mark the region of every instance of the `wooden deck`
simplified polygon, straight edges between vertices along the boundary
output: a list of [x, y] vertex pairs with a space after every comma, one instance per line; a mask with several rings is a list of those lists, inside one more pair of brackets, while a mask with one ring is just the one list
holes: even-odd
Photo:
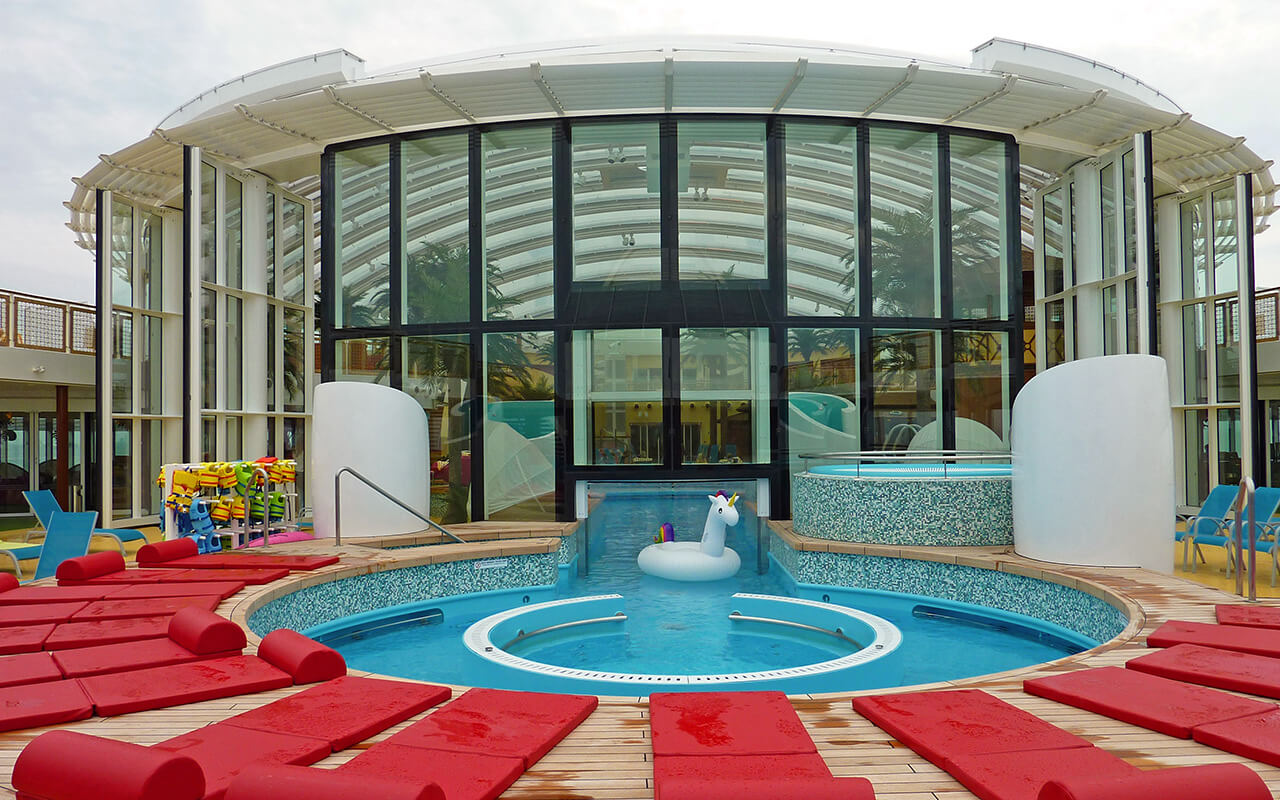
[[[964, 561], [985, 561], [994, 567], [1034, 574], [1042, 570], [1057, 573], [1059, 582], [1086, 581], [1124, 598], [1138, 615], [1122, 637], [1093, 651], [1036, 668], [932, 686], [939, 688], [958, 686], [981, 688], [1089, 740], [1141, 768], [1151, 768], [1237, 761], [1255, 768], [1275, 794], [1280, 792], [1280, 770], [1186, 740], [1177, 739], [1023, 693], [1020, 686], [1023, 678], [1094, 666], [1117, 665], [1145, 652], [1145, 634], [1169, 618], [1213, 622], [1213, 604], [1233, 601], [1231, 595], [1177, 577], [1134, 569], [1061, 568], [1024, 559], [999, 549], [964, 549]], [[646, 704], [634, 698], [603, 699], [599, 709], [502, 796], [518, 800], [559, 800], [597, 798], [653, 798], [651, 753]], [[795, 696], [792, 701], [835, 776], [867, 776], [881, 800], [964, 800], [975, 797], [946, 774], [855, 713], [847, 695]], [[60, 727], [143, 744], [151, 744], [299, 691], [290, 689], [111, 718], [96, 718]], [[376, 550], [349, 545], [339, 548], [347, 558], [345, 565], [326, 569], [331, 574], [307, 576], [304, 581], [326, 580], [349, 569], [379, 570], [423, 558], [421, 552]], [[10, 779], [14, 761], [25, 744], [44, 729], [0, 734], [0, 797], [13, 797]], [[281, 592], [284, 581], [265, 587], [254, 587], [222, 604], [219, 611], [241, 621], [249, 610]], [[453, 547], [453, 557], [474, 557], [473, 550], [495, 547], [553, 547], [555, 543], [498, 541], [433, 548], [435, 560]], [[417, 717], [320, 763], [319, 767], [334, 767], [421, 717]], [[271, 546], [275, 552], [319, 552], [328, 549], [318, 543]], [[554, 538], [559, 532], [544, 529], [533, 533]]]

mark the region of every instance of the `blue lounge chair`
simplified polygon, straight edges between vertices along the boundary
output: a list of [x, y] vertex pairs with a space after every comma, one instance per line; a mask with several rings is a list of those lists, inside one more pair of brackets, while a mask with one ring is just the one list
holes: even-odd
[[[1255, 491], [1255, 534], [1254, 551], [1271, 555], [1271, 586], [1276, 586], [1277, 578], [1277, 571], [1280, 566], [1280, 541], [1277, 536], [1277, 531], [1280, 531], [1280, 520], [1273, 520], [1274, 515], [1280, 508], [1280, 488], [1262, 487]], [[1245, 547], [1248, 546], [1248, 532], [1246, 529], [1243, 533]], [[1234, 526], [1232, 532], [1234, 548]]]
[[97, 511], [70, 513], [55, 510], [46, 526], [46, 534], [43, 544], [33, 544], [13, 542], [0, 542], [0, 552], [12, 560], [15, 574], [21, 581], [20, 559], [39, 558], [33, 580], [53, 576], [61, 563], [70, 558], [82, 556], [87, 553], [97, 516]]
[[1204, 560], [1200, 550], [1201, 544], [1225, 547], [1230, 539], [1226, 520], [1239, 487], [1227, 485], [1219, 485], [1212, 490], [1197, 513], [1187, 518], [1185, 530], [1176, 532], [1175, 541], [1183, 542], [1183, 568], [1195, 572], [1196, 562], [1194, 558], [1189, 560], [1193, 547], [1196, 556]]
[[[50, 490], [40, 490], [38, 491], [24, 491], [23, 495], [33, 513], [47, 532], [49, 525], [49, 520], [53, 512], [62, 510], [56, 498]], [[92, 534], [111, 537], [115, 539], [122, 555], [127, 555], [124, 545], [125, 542], [138, 541], [145, 545], [147, 541], [142, 532], [132, 529], [95, 528]]]

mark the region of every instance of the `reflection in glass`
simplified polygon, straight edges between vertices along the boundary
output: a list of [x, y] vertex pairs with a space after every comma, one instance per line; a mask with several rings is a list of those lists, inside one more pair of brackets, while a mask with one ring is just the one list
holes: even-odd
[[162, 414], [163, 367], [163, 323], [162, 318], [141, 314], [137, 317], [142, 326], [140, 343], [142, 348], [139, 382], [139, 411], [143, 414]]
[[1180, 204], [1180, 227], [1181, 257], [1184, 298], [1204, 297], [1208, 294], [1206, 261], [1207, 239], [1203, 199], [1199, 198]]
[[1063, 217], [1062, 188], [1043, 195], [1042, 211], [1045, 282], [1045, 296], [1060, 293], [1064, 288]]
[[1008, 314], [1006, 224], [1007, 210], [1005, 200], [1006, 176], [1005, 143], [981, 138], [952, 135], [950, 139], [951, 166], [952, 264], [952, 317], [966, 319], [1005, 319]]
[[0, 468], [11, 480], [0, 483], [0, 513], [29, 513], [29, 509], [21, 493], [29, 487], [30, 454], [29, 449], [31, 445], [30, 418], [27, 413], [0, 411]]
[[239, 416], [229, 416], [226, 418], [225, 458], [230, 461], [239, 460], [243, 457], [242, 438], [242, 422]]
[[264, 229], [265, 233], [264, 254], [266, 277], [266, 292], [268, 296], [276, 296], [276, 226], [275, 222], [276, 212], [276, 197], [275, 193], [267, 192], [265, 200]]
[[1103, 351], [1104, 355], [1118, 354], [1119, 299], [1116, 285], [1103, 286], [1102, 295], [1103, 339]]
[[1241, 412], [1239, 408], [1231, 408], [1217, 410], [1217, 430], [1218, 484], [1238, 485], [1242, 479], [1242, 439]]
[[431, 517], [440, 523], [458, 523], [470, 521], [469, 500], [472, 475], [471, 467], [470, 338], [465, 334], [405, 337], [402, 349], [404, 391], [413, 396], [423, 407], [427, 415], [431, 473]]
[[680, 330], [680, 414], [683, 463], [759, 463], [769, 461], [768, 418], [768, 335], [765, 329], [729, 328], [689, 328]]
[[481, 138], [483, 193], [484, 256], [492, 288], [485, 296], [485, 319], [544, 319], [553, 317], [552, 174], [551, 130], [548, 126], [484, 132]]
[[202, 162], [200, 169], [200, 274], [202, 282], [217, 283], [217, 249], [218, 245], [216, 237], [217, 223], [217, 173], [215, 168], [209, 164]]
[[[272, 304], [268, 304], [266, 310], [266, 411], [276, 411], [276, 396], [278, 384], [276, 367], [277, 363], [277, 351], [279, 346], [277, 321], [278, 307]], [[267, 455], [275, 455], [270, 450]]]
[[228, 176], [226, 179], [225, 216], [226, 262], [225, 268], [226, 285], [235, 288], [242, 288], [243, 256], [243, 216], [242, 212], [243, 196], [243, 188], [240, 181]]
[[619, 281], [658, 280], [661, 276], [659, 127], [655, 121], [596, 124], [573, 124], [572, 131], [573, 207], [574, 227], [573, 281]]
[[201, 419], [201, 446], [202, 456], [201, 460], [206, 461], [217, 461], [217, 456], [216, 444], [217, 442], [217, 429], [216, 418], [209, 416], [203, 416]]
[[308, 507], [305, 474], [308, 456], [305, 444], [305, 418], [287, 417], [283, 419], [283, 435], [284, 443], [282, 451], [282, 457], [296, 461], [297, 467], [295, 486], [298, 496], [298, 503], [300, 508]]
[[1239, 241], [1238, 237], [1236, 195], [1234, 186], [1227, 186], [1212, 193], [1213, 241], [1214, 294], [1219, 294], [1236, 291], [1238, 287], [1238, 253]]
[[871, 128], [870, 133], [870, 162], [872, 282], [873, 310], [877, 316], [899, 316], [936, 317], [940, 314], [939, 253], [937, 224], [937, 138], [935, 133], [887, 128]]
[[1115, 163], [1111, 162], [1100, 170], [1100, 211], [1103, 279], [1116, 275], [1118, 257], [1117, 212], [1117, 203], [1115, 181]]
[[133, 516], [132, 497], [133, 478], [131, 468], [133, 447], [132, 422], [127, 420], [117, 420], [112, 423], [112, 433], [113, 437], [111, 471], [112, 519], [125, 519]]
[[806, 453], [855, 452], [860, 450], [861, 420], [858, 408], [859, 396], [858, 367], [858, 331], [849, 329], [816, 329], [792, 328], [787, 333], [787, 364], [783, 373], [788, 403], [788, 442], [790, 453], [790, 470], [793, 474], [806, 468], [799, 456]]
[[1208, 495], [1209, 486], [1208, 439], [1208, 410], [1192, 410], [1184, 413], [1185, 433], [1185, 467], [1186, 471], [1185, 500], [1187, 505], [1200, 506]]
[[857, 315], [857, 209], [855, 128], [848, 126], [788, 123], [785, 129], [787, 308], [790, 315], [849, 316]]
[[304, 312], [299, 309], [285, 308], [283, 312], [284, 323], [283, 334], [283, 380], [284, 412], [301, 412], [305, 410], [306, 359], [309, 348], [307, 344]]
[[488, 519], [551, 520], [555, 518], [555, 487], [556, 481], [554, 391], [554, 336], [549, 332], [487, 333], [484, 338], [485, 394], [486, 409], [484, 422], [485, 510]]
[[938, 449], [942, 447], [941, 426], [936, 424], [938, 411], [938, 387], [941, 379], [940, 348], [940, 334], [937, 330], [874, 330], [871, 342], [873, 413], [873, 440], [867, 449], [882, 450], [905, 450], [915, 441], [917, 448]]
[[1134, 152], [1130, 150], [1123, 154], [1121, 162], [1122, 170], [1124, 214], [1124, 271], [1132, 271], [1137, 269], [1136, 215], [1136, 183], [1135, 160]]
[[[404, 222], [403, 243], [404, 260], [403, 319], [406, 323], [457, 322], [468, 320], [470, 312], [470, 281], [468, 162], [468, 135], [463, 133], [416, 139], [404, 143], [402, 151]], [[492, 286], [496, 278], [493, 265], [486, 268], [486, 285]], [[374, 295], [374, 304], [389, 304], [389, 295]]]
[[1045, 345], [1046, 359], [1046, 369], [1065, 362], [1067, 358], [1066, 341], [1065, 300], [1059, 300], [1047, 303], [1044, 307], [1046, 316], [1045, 325], [1046, 341]]
[[138, 279], [140, 291], [139, 304], [151, 310], [163, 310], [163, 222], [161, 217], [155, 214], [145, 213], [141, 215], [141, 229], [139, 239]]
[[1007, 349], [1008, 333], [970, 331], [956, 331], [954, 335], [954, 370], [956, 414], [956, 450], [1002, 450], [1008, 448], [1009, 419], [1011, 405], [1007, 366], [1003, 357]]
[[1125, 281], [1126, 313], [1126, 353], [1134, 354], [1139, 353], [1139, 335], [1137, 278], [1131, 278]]
[[1064, 273], [1064, 286], [1071, 286], [1078, 282], [1078, 271], [1075, 266], [1078, 262], [1077, 253], [1078, 222], [1079, 218], [1078, 209], [1078, 196], [1075, 182], [1073, 181], [1067, 184], [1067, 194], [1069, 199], [1067, 212], [1070, 218], [1067, 223], [1068, 235], [1069, 258]]
[[662, 436], [663, 409], [662, 346], [660, 330], [624, 330], [574, 331], [572, 344], [575, 464], [639, 465], [661, 464], [664, 458]]
[[135, 301], [132, 294], [133, 230], [133, 208], [127, 204], [116, 201], [111, 204], [111, 302], [116, 305], [133, 306]]
[[1188, 404], [1208, 403], [1207, 351], [1205, 332], [1205, 304], [1198, 303], [1183, 307], [1183, 354], [1184, 402]]
[[242, 406], [242, 377], [243, 333], [242, 302], [240, 298], [227, 295], [226, 302], [225, 332], [226, 352], [226, 408], [232, 410], [240, 410]]
[[765, 127], [763, 122], [694, 121], [678, 123], [678, 191], [680, 259], [679, 274], [682, 279], [709, 280], [762, 279], [766, 278], [765, 179]]
[[[335, 380], [342, 380], [364, 382], [386, 385], [390, 385], [389, 338], [375, 338], [339, 340], [335, 344]], [[286, 411], [290, 410], [286, 404]]]
[[162, 513], [161, 488], [155, 483], [155, 478], [164, 462], [162, 443], [162, 422], [158, 420], [144, 420], [139, 423], [139, 456], [137, 460], [138, 484], [141, 489], [139, 516], [146, 516]]
[[1215, 305], [1215, 326], [1217, 397], [1218, 402], [1240, 401], [1240, 325], [1239, 304], [1237, 300], [1219, 300]]
[[113, 412], [119, 414], [132, 414], [133, 364], [133, 323], [134, 315], [128, 312], [112, 312], [112, 365], [111, 369], [112, 391], [111, 407]]
[[[337, 152], [335, 157], [334, 178], [336, 281], [335, 323], [339, 327], [355, 327], [385, 325], [389, 322], [389, 247], [390, 243], [389, 148], [384, 144]], [[286, 258], [286, 276], [289, 267]]]
[[304, 304], [312, 289], [311, 276], [305, 272], [306, 265], [305, 252], [307, 227], [305, 217], [305, 206], [284, 197], [281, 204], [281, 252], [283, 291], [283, 296], [286, 301], [297, 304]]

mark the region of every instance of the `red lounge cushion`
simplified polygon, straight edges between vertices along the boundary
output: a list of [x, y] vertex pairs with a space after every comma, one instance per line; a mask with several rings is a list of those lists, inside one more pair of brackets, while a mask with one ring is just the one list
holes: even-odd
[[138, 566], [148, 566], [198, 555], [198, 547], [194, 539], [187, 537], [181, 537], [176, 539], [145, 544], [137, 552], [135, 558]]
[[1057, 778], [1041, 790], [1037, 800], [1202, 800], [1206, 798], [1229, 798], [1233, 800], [1271, 800], [1271, 793], [1258, 775], [1245, 765], [1231, 763], [1193, 766], [1144, 771], [1132, 776], [1107, 779], [1085, 773]]
[[1280, 629], [1280, 607], [1269, 606], [1219, 604], [1214, 607], [1218, 624]]
[[822, 757], [816, 753], [803, 754], [736, 756], [655, 756], [654, 761], [654, 781], [659, 787], [668, 780], [691, 779], [737, 779], [766, 780], [800, 778], [830, 778], [831, 774]]
[[[266, 555], [243, 555], [228, 553], [215, 553], [184, 558], [165, 563], [165, 566], [187, 569], [245, 569], [282, 568], [292, 571], [309, 571], [336, 563], [340, 560], [338, 556]], [[141, 565], [141, 549], [138, 556]]]
[[[249, 568], [245, 569], [219, 569], [215, 571], [186, 569], [159, 569], [154, 571], [160, 573], [159, 582], [166, 583], [184, 583], [203, 582], [213, 580], [242, 582], [248, 585], [262, 585], [288, 576], [290, 570], [282, 568]], [[165, 578], [165, 574], [172, 575], [172, 578]]]
[[[0, 731], [19, 730], [86, 719], [93, 715], [93, 706], [78, 680], [63, 680], [15, 686], [0, 689]], [[79, 763], [72, 761], [67, 764]]]
[[44, 649], [44, 644], [57, 626], [50, 623], [46, 624], [0, 628], [0, 655], [36, 652]]
[[1273, 630], [1240, 626], [1180, 621], [1169, 621], [1147, 636], [1147, 646], [1152, 647], [1167, 647], [1187, 643], [1280, 658], [1280, 630]]
[[449, 698], [451, 691], [445, 687], [389, 680], [344, 676], [230, 718], [224, 723], [241, 727], [329, 739], [335, 751], [345, 749]]
[[134, 569], [124, 569], [83, 579], [59, 577], [59, 586], [78, 586], [150, 584], [155, 583], [176, 583], [184, 580], [208, 580], [207, 576], [194, 573], [190, 570], [138, 568]]
[[240, 626], [208, 610], [192, 607], [178, 610], [169, 620], [167, 627], [167, 634], [170, 639], [196, 654], [205, 655], [212, 653], [243, 649], [247, 643], [245, 633]]
[[947, 758], [964, 755], [1035, 750], [1062, 750], [1067, 748], [1092, 746], [1089, 742], [980, 690], [949, 690], [860, 697], [853, 699], [854, 709], [916, 752], [940, 767]]
[[204, 778], [198, 765], [191, 759], [139, 745], [68, 731], [58, 730], [44, 733], [32, 740], [19, 756], [14, 767], [12, 780], [19, 797], [60, 800], [200, 800], [205, 790]]
[[113, 587], [98, 587], [94, 586], [76, 587], [42, 586], [24, 586], [0, 593], [0, 606], [36, 604], [62, 602], [97, 601], [114, 591]]
[[0, 658], [0, 687], [14, 686], [63, 679], [63, 674], [51, 654], [46, 652], [33, 652]]
[[526, 769], [537, 761], [586, 718], [599, 705], [596, 697], [534, 693], [473, 688], [446, 706], [389, 739], [393, 744], [456, 752], [473, 752], [522, 758]]
[[20, 582], [16, 576], [8, 573], [0, 574], [0, 593], [6, 592], [12, 589], [16, 589], [20, 584]]
[[1032, 694], [1180, 738], [1191, 738], [1192, 727], [1205, 723], [1221, 721], [1275, 710], [1275, 704], [1233, 696], [1222, 692], [1119, 667], [1104, 667], [1066, 673], [1025, 681], [1024, 690]]
[[58, 625], [45, 641], [44, 650], [60, 650], [163, 637], [167, 635], [168, 628], [171, 617], [167, 615], [109, 620], [98, 620], [71, 622]]
[[111, 716], [287, 687], [292, 683], [289, 676], [256, 657], [240, 655], [89, 677], [78, 679], [101, 716]]
[[1139, 769], [1110, 753], [1095, 747], [1077, 747], [1063, 750], [1043, 750], [1009, 753], [963, 755], [946, 761], [943, 768], [982, 800], [1035, 800], [1046, 781], [1084, 774], [1104, 779], [1123, 778], [1142, 773]]
[[448, 800], [493, 800], [503, 793], [523, 772], [523, 761], [517, 758], [470, 753], [445, 752], [380, 743], [337, 769], [339, 773], [359, 774], [412, 782], [437, 784]]
[[62, 673], [69, 677], [83, 677], [190, 662], [210, 658], [238, 655], [240, 651], [236, 650], [200, 656], [166, 637], [57, 651], [51, 654]]
[[129, 585], [113, 588], [109, 586], [101, 587], [106, 590], [103, 597], [113, 600], [176, 597], [203, 595], [217, 596], [223, 600], [243, 590], [246, 584], [239, 581], [207, 581], [176, 584], [164, 583]]
[[124, 557], [118, 551], [104, 551], [68, 559], [59, 564], [55, 574], [60, 583], [64, 581], [86, 581], [97, 577], [124, 570], [126, 567]]
[[124, 619], [135, 617], [173, 614], [185, 607], [196, 607], [213, 612], [221, 602], [221, 598], [215, 595], [198, 595], [185, 597], [153, 598], [126, 600], [100, 600], [88, 603], [71, 617], [73, 621], [84, 621], [92, 619]]
[[[1280, 709], [1268, 713], [1218, 722], [1199, 725], [1191, 732], [1195, 741], [1228, 752], [1275, 766], [1280, 766]], [[1217, 793], [1215, 797], [1227, 797], [1228, 795]]]
[[650, 696], [650, 722], [654, 755], [753, 755], [816, 752], [816, 748], [792, 706], [782, 692], [758, 692], [657, 693]]
[[233, 779], [245, 768], [256, 763], [297, 765], [310, 765], [328, 756], [331, 751], [329, 742], [322, 739], [247, 729], [221, 724], [213, 724], [156, 744], [155, 749], [190, 757], [199, 764], [205, 777], [206, 787], [205, 800], [219, 800]]
[[0, 606], [0, 627], [66, 622], [86, 606], [88, 602], [78, 602], [18, 605], [8, 606]]
[[258, 655], [292, 676], [296, 684], [306, 684], [329, 680], [345, 675], [347, 671], [345, 659], [336, 651], [286, 627], [271, 632], [264, 637], [258, 647]]
[[781, 780], [754, 780], [727, 778], [712, 780], [693, 778], [676, 779], [665, 782], [655, 789], [655, 800], [874, 800], [875, 793], [871, 783], [863, 777], [827, 778], [796, 778]]
[[377, 798], [381, 800], [445, 800], [445, 795], [437, 784], [414, 781], [404, 781], [364, 774], [346, 774], [332, 770], [309, 769], [302, 767], [254, 765], [246, 770], [232, 782], [232, 788], [226, 793], [226, 800], [351, 800], [355, 798]]
[[1125, 664], [1127, 668], [1184, 682], [1275, 698], [1280, 698], [1280, 659], [1188, 644], [1182, 644], [1131, 659]]

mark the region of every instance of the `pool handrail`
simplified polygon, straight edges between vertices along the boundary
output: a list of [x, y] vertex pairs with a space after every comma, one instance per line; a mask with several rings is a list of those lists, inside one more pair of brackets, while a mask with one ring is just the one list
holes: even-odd
[[399, 507], [456, 542], [466, 544], [463, 539], [432, 520], [428, 516], [413, 508], [394, 496], [362, 474], [348, 466], [344, 466], [335, 473], [334, 482], [334, 542], [335, 546], [341, 545], [341, 479], [344, 474], [350, 474], [383, 497]]
[[947, 467], [949, 462], [987, 462], [995, 460], [1011, 462], [1012, 453], [1008, 451], [960, 450], [880, 450], [872, 451], [818, 453], [802, 453], [797, 456], [804, 461], [805, 472], [809, 472], [813, 460], [848, 462], [860, 469], [864, 461], [881, 463], [888, 462], [937, 462], [942, 469], [943, 476], [947, 478]]

